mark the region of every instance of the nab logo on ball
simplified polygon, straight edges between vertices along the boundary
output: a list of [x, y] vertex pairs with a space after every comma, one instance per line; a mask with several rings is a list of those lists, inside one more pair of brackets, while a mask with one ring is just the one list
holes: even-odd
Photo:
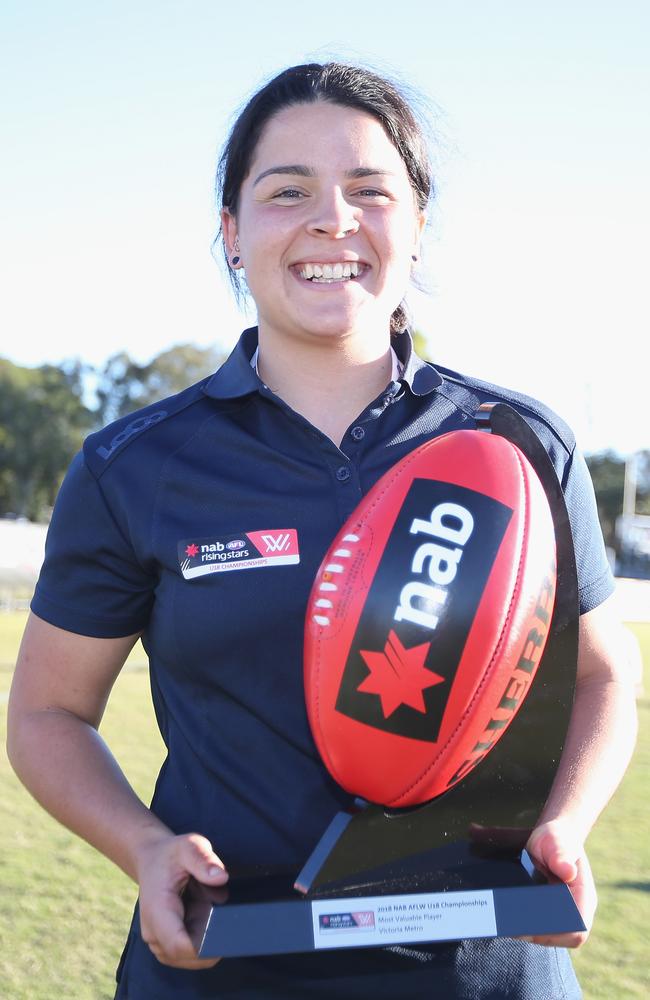
[[[435, 743], [465, 642], [497, 553], [513, 511], [490, 496], [453, 484], [418, 478], [411, 485], [385, 549], [357, 627], [344, 670], [336, 704], [337, 711], [360, 722], [394, 734]], [[393, 620], [386, 622], [386, 607], [393, 609]], [[384, 640], [376, 643], [383, 630]]]

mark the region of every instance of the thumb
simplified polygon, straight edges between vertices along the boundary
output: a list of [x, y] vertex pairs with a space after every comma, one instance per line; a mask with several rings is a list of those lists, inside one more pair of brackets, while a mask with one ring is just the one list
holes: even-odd
[[528, 848], [529, 852], [538, 865], [545, 871], [566, 883], [574, 882], [578, 874], [578, 859], [582, 853], [581, 846], [570, 836], [562, 835], [563, 831], [559, 828], [550, 824], [534, 830], [529, 841]]
[[549, 851], [548, 855], [547, 866], [550, 872], [562, 881], [566, 883], [572, 883], [576, 878], [578, 873], [577, 856], [573, 856], [572, 852], [568, 852], [558, 845], [555, 851]]
[[213, 850], [210, 841], [198, 834], [190, 834], [186, 839], [183, 861], [186, 871], [199, 882], [215, 886], [225, 884], [228, 880], [228, 874], [223, 863]]

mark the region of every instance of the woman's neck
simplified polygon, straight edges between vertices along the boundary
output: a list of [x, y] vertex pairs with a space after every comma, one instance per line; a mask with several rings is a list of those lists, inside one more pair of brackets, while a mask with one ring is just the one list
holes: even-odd
[[302, 344], [293, 342], [288, 350], [283, 343], [281, 350], [261, 333], [257, 367], [261, 380], [292, 408], [339, 445], [348, 427], [370, 402], [378, 396], [391, 380], [392, 364], [389, 336], [365, 343], [356, 341], [351, 337], [344, 341]]

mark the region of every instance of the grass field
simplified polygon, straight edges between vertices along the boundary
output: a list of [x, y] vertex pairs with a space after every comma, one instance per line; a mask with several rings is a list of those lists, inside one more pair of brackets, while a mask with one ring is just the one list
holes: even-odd
[[[7, 1000], [110, 1000], [114, 991], [114, 973], [135, 898], [135, 886], [101, 856], [50, 819], [29, 797], [11, 772], [3, 749], [0, 753], [0, 997]], [[589, 851], [599, 889], [600, 905], [594, 930], [586, 946], [574, 958], [587, 1000], [646, 997], [650, 996], [650, 822], [647, 792], [650, 766], [650, 699], [647, 694], [639, 699], [641, 733], [635, 759], [622, 785], [589, 840]], [[164, 752], [153, 719], [143, 652], [137, 647], [115, 688], [101, 729], [138, 793], [148, 800]], [[4, 748], [6, 696], [24, 615], [0, 615], [0, 737]], [[650, 625], [632, 626], [643, 647], [646, 693], [650, 688]]]

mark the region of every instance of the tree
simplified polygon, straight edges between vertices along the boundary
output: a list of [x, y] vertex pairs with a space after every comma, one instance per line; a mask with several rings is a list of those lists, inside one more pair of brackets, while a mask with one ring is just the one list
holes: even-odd
[[109, 358], [99, 376], [97, 388], [98, 407], [97, 411], [98, 421], [102, 425], [167, 396], [174, 394], [198, 381], [215, 370], [224, 358], [219, 351], [211, 347], [203, 348], [189, 344], [176, 346], [156, 356], [148, 364], [140, 365], [123, 351]]
[[636, 512], [641, 514], [650, 515], [650, 448], [636, 453], [637, 490], [636, 507]]
[[625, 475], [625, 459], [610, 451], [606, 451], [586, 458], [594, 486], [599, 517], [606, 545], [616, 548], [615, 530], [616, 520], [623, 510], [623, 499]]
[[18, 366], [0, 358], [0, 514], [11, 512], [33, 519], [41, 518], [53, 502], [64, 472], [93, 421], [91, 413], [82, 402], [82, 381], [85, 369], [78, 363], [72, 362], [61, 368], [49, 365], [33, 369]]
[[180, 390], [199, 380], [217, 367], [222, 358], [215, 349], [181, 345], [161, 353], [146, 365], [138, 365], [124, 352], [111, 358], [100, 372], [96, 373], [98, 408], [91, 412], [82, 401], [92, 370], [76, 362], [65, 362], [59, 367], [46, 365], [33, 369], [18, 366], [0, 358], [0, 515], [10, 512], [33, 519], [43, 517], [53, 502], [66, 469], [85, 436], [91, 429]]
[[[617, 543], [615, 532], [616, 519], [623, 513], [623, 500], [625, 477], [626, 459], [611, 451], [606, 451], [601, 453], [590, 455], [586, 459], [593, 481], [599, 516], [606, 544], [616, 549]], [[637, 485], [636, 504], [636, 514], [650, 514], [650, 449], [636, 454]]]

